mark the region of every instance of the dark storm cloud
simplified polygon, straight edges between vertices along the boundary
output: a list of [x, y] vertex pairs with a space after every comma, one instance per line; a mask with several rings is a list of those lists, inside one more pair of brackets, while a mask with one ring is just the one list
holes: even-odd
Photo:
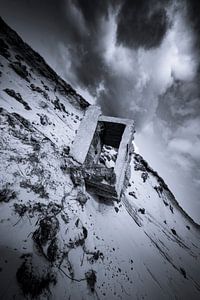
[[[42, 53], [47, 59], [52, 57], [52, 63], [48, 60], [55, 69], [60, 68], [59, 73], [76, 86], [86, 87], [94, 97], [98, 85], [103, 81], [108, 89], [115, 91], [115, 85], [119, 84], [118, 79], [112, 82], [112, 75], [103, 58], [102, 38], [106, 34], [107, 28], [103, 28], [103, 24], [106, 23], [111, 15], [116, 14], [117, 39], [109, 43], [123, 42], [124, 45], [133, 46], [154, 47], [159, 45], [167, 29], [168, 23], [165, 9], [158, 1], [148, 0], [139, 1], [119, 0], [65, 0], [55, 1], [23, 0], [13, 2], [9, 0], [3, 5], [7, 8], [8, 14], [12, 14], [12, 19], [15, 19], [22, 31], [26, 32], [28, 40], [35, 39], [35, 43], [45, 43], [39, 47], [46, 47], [47, 51]], [[70, 62], [70, 69], [66, 72], [64, 67], [65, 59], [62, 63], [62, 57], [66, 57]], [[116, 109], [121, 107], [116, 92], [112, 95], [116, 100]], [[63, 45], [61, 56], [58, 48], [61, 43]], [[71, 78], [69, 73], [73, 74], [73, 79]], [[58, 60], [59, 66], [55, 65]], [[167, 1], [161, 1], [166, 4]]]
[[70, 57], [71, 70], [75, 75], [80, 86], [85, 86], [90, 89], [90, 92], [94, 91], [105, 74], [105, 70], [102, 59], [101, 51], [99, 43], [99, 38], [101, 34], [100, 29], [100, 23], [102, 18], [106, 18], [108, 14], [108, 11], [111, 6], [112, 1], [100, 1], [96, 0], [92, 1], [86, 0], [81, 1], [77, 0], [62, 1], [62, 36], [63, 34], [62, 43], [68, 49]]
[[[168, 7], [176, 2], [168, 0], [159, 1], [155, 0], [68, 0], [53, 1], [25, 0], [16, 1], [5, 0], [2, 8], [15, 22], [28, 39], [42, 51], [42, 54], [55, 69], [60, 74], [76, 88], [86, 89], [101, 104], [104, 111], [108, 114], [119, 115], [136, 119], [138, 127], [149, 120], [154, 114], [158, 100], [158, 96], [164, 92], [168, 84], [172, 83], [171, 71], [170, 67], [171, 61], [167, 62], [160, 73], [158, 63], [163, 67], [164, 60], [172, 59], [165, 55], [170, 47], [166, 44], [162, 46], [164, 40], [173, 23], [169, 18]], [[193, 0], [187, 0], [189, 17], [194, 29], [198, 30], [199, 19], [198, 15], [199, 5]], [[99, 93], [99, 85], [103, 88]], [[143, 50], [137, 53], [137, 48]]]
[[73, 0], [73, 2], [76, 6], [82, 13], [86, 22], [90, 24], [92, 27], [90, 28], [92, 32], [93, 28], [95, 30], [98, 25], [99, 18], [100, 18], [103, 16], [108, 16], [108, 11], [111, 6], [115, 6], [120, 1], [114, 0], [100, 0], [102, 1], [96, 0], [92, 0], [94, 1], [88, 0]]
[[137, 48], [139, 47], [143, 47], [147, 49], [159, 46], [162, 41], [169, 26], [169, 21], [167, 15], [166, 9], [165, 7], [168, 1], [142, 0], [126, 0], [123, 4], [119, 13], [118, 18], [117, 42], [129, 47]]
[[190, 24], [191, 25], [193, 29], [196, 34], [196, 39], [197, 43], [196, 47], [197, 45], [200, 51], [200, 48], [200, 13], [200, 1], [196, 0], [187, 0], [186, 5], [187, 3], [187, 8], [188, 16]]

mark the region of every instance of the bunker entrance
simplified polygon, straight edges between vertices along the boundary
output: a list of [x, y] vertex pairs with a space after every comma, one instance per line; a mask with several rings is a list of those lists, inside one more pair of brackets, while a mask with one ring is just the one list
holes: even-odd
[[88, 175], [85, 176], [86, 186], [95, 190], [97, 194], [108, 197], [113, 198], [118, 198], [115, 186], [116, 182], [116, 164], [119, 151], [119, 148], [126, 125], [112, 122], [98, 121], [96, 129], [88, 152], [86, 158], [84, 165], [86, 166], [86, 171]]
[[124, 133], [125, 125], [123, 124], [118, 124], [110, 122], [108, 122], [98, 121], [96, 129], [86, 158], [85, 163], [88, 166], [96, 165], [101, 166], [107, 168], [114, 168], [117, 158], [119, 148], [123, 133]]
[[87, 110], [84, 118], [81, 123], [72, 147], [70, 151], [71, 155], [80, 165], [86, 186], [86, 188], [91, 190], [96, 194], [109, 199], [109, 198], [119, 200], [122, 193], [125, 176], [130, 160], [130, 156], [134, 130], [134, 122], [128, 119], [124, 119], [100, 115], [102, 114], [99, 108], [95, 106], [90, 106]]

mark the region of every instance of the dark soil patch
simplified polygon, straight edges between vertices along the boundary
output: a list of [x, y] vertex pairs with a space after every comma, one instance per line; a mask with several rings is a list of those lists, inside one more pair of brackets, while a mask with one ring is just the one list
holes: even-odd
[[136, 200], [137, 198], [137, 197], [134, 191], [130, 192], [129, 191], [129, 195], [135, 198]]
[[33, 239], [38, 245], [39, 246], [44, 245], [48, 242], [47, 241], [54, 239], [59, 229], [59, 222], [57, 218], [53, 216], [51, 217], [45, 217], [44, 219], [40, 220], [39, 227], [34, 233], [33, 235]]
[[18, 282], [24, 294], [25, 295], [29, 295], [33, 298], [37, 298], [39, 296], [45, 291], [49, 290], [50, 284], [56, 285], [56, 278], [55, 274], [51, 271], [47, 272], [46, 274], [40, 275], [35, 272], [33, 267], [31, 263], [29, 263], [25, 260], [17, 271], [16, 276]]
[[31, 184], [30, 180], [28, 180], [20, 182], [20, 187], [24, 188], [28, 188], [33, 191], [33, 192], [37, 194], [42, 198], [48, 198], [49, 196], [49, 195], [46, 191], [44, 187], [41, 183]]
[[28, 210], [28, 206], [27, 206], [24, 204], [22, 204], [14, 203], [14, 209], [15, 213], [16, 213], [21, 217], [23, 217]]
[[29, 77], [28, 79], [29, 74], [25, 65], [23, 65], [20, 61], [17, 61], [10, 63], [10, 67], [22, 78], [29, 82], [30, 82]]
[[171, 232], [175, 235], [177, 236], [176, 230], [175, 229], [171, 229]]
[[7, 59], [9, 59], [11, 55], [10, 54], [8, 50], [9, 48], [7, 44], [5, 43], [3, 39], [0, 39], [0, 55]]
[[62, 104], [58, 98], [57, 96], [56, 99], [57, 100], [52, 101], [53, 105], [54, 105], [54, 109], [56, 109], [62, 112], [63, 112], [67, 113], [66, 109], [63, 103]]
[[21, 96], [20, 93], [16, 93], [14, 90], [6, 88], [6, 89], [3, 90], [8, 94], [8, 95], [16, 100], [23, 105], [26, 110], [31, 110], [31, 109], [27, 102], [24, 101]]
[[43, 95], [43, 96], [46, 100], [50, 101], [50, 99], [46, 91], [42, 90], [39, 86], [35, 86], [34, 84], [31, 84], [30, 87], [32, 90], [33, 91], [35, 91]]
[[145, 209], [143, 208], [139, 208], [138, 211], [139, 212], [142, 214], [145, 214]]
[[95, 290], [95, 285], [97, 280], [96, 276], [96, 272], [94, 270], [90, 270], [86, 272], [85, 275], [88, 287], [90, 288], [91, 292], [94, 292]]
[[6, 187], [1, 190], [0, 191], [0, 203], [3, 202], [9, 202], [11, 200], [16, 198], [16, 192]]

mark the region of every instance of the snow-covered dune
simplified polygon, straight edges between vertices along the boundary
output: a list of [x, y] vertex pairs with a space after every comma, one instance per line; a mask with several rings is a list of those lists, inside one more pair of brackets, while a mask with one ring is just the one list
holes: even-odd
[[131, 175], [126, 181], [122, 198], [119, 203], [101, 199], [74, 185], [70, 177], [70, 168], [75, 163], [69, 155], [69, 150], [88, 105], [86, 101], [80, 96], [51, 69], [42, 58], [20, 39], [4, 22], [0, 20], [0, 150], [1, 157], [0, 172], [0, 299], [116, 299], [200, 299], [200, 228], [182, 209], [166, 185], [156, 172], [152, 170], [140, 155], [133, 153], [130, 164]]

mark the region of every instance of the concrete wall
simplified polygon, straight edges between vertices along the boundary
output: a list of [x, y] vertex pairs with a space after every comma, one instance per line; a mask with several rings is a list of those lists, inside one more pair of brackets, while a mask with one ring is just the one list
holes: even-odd
[[84, 163], [86, 157], [89, 150], [90, 145], [96, 129], [98, 119], [101, 113], [101, 111], [100, 107], [91, 105], [87, 110], [78, 130], [77, 135], [72, 146], [71, 145], [70, 155], [77, 161], [82, 164]]
[[98, 122], [103, 122], [105, 127], [105, 133], [103, 136], [103, 143], [110, 145], [118, 149], [118, 154], [114, 170], [116, 177], [116, 183], [111, 186], [109, 184], [101, 183], [102, 182], [96, 183], [88, 182], [88, 185], [94, 186], [96, 194], [107, 196], [110, 199], [113, 194], [113, 197], [119, 199], [123, 186], [125, 175], [126, 170], [129, 163], [129, 149], [133, 138], [134, 130], [134, 122], [131, 120], [105, 116], [101, 115], [101, 109], [97, 106], [90, 106], [87, 110], [78, 130], [74, 143], [71, 148], [70, 153], [75, 160], [81, 164], [84, 164], [91, 145], [94, 137], [95, 131], [97, 127]]

